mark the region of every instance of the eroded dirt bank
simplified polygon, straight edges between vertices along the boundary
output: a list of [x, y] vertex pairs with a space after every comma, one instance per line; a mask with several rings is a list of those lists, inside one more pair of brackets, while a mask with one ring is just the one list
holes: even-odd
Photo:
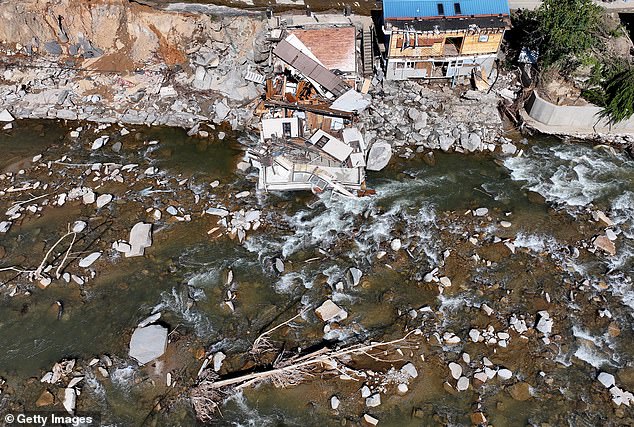
[[163, 11], [121, 0], [93, 2], [77, 1], [2, 3], [0, 13], [6, 23], [0, 30], [0, 41], [2, 48], [0, 104], [18, 118], [54, 118], [155, 125], [164, 124], [189, 128], [200, 122], [231, 122], [234, 128], [248, 124], [252, 116], [251, 109], [238, 109], [259, 96], [262, 90], [243, 78], [245, 72], [268, 58], [268, 46], [263, 39], [263, 20], [257, 17], [239, 16], [226, 17]]

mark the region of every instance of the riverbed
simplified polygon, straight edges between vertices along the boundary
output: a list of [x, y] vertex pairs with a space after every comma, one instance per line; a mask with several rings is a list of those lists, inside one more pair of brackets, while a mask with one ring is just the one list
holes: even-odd
[[[0, 356], [0, 377], [5, 378], [0, 409], [31, 409], [45, 387], [38, 380], [58, 360], [76, 358], [86, 376], [77, 403], [78, 411], [99, 411], [105, 421], [117, 425], [190, 425], [196, 419], [186, 395], [206, 354], [222, 350], [227, 356], [219, 375], [244, 369], [244, 354], [260, 332], [303, 311], [302, 318], [273, 338], [291, 352], [300, 347], [391, 339], [417, 327], [421, 332], [417, 348], [403, 357], [416, 365], [420, 376], [410, 380], [406, 394], [397, 393], [393, 384], [383, 388], [381, 406], [367, 408], [359, 391], [363, 384], [326, 375], [285, 390], [266, 384], [228, 396], [214, 425], [358, 425], [363, 414], [370, 413], [387, 426], [447, 424], [470, 425], [473, 412], [483, 412], [492, 425], [622, 425], [632, 422], [631, 408], [613, 403], [607, 389], [596, 380], [599, 372], [615, 374], [617, 387], [634, 392], [632, 317], [634, 306], [634, 162], [621, 154], [583, 144], [540, 137], [517, 143], [524, 155], [516, 157], [435, 153], [435, 163], [394, 158], [388, 169], [369, 175], [368, 185], [377, 195], [353, 200], [334, 195], [319, 199], [304, 193], [267, 194], [254, 191], [255, 171], [235, 171], [242, 154], [238, 134], [229, 133], [225, 140], [193, 138], [180, 129], [139, 127], [122, 136], [118, 126], [99, 129], [93, 124], [18, 121], [11, 130], [0, 132], [0, 173], [12, 172], [13, 184], [49, 180], [49, 189], [2, 195], [0, 206], [4, 212], [16, 201], [100, 182], [84, 172], [94, 163], [139, 164], [138, 171], [157, 168], [157, 175], [126, 175], [124, 183], [105, 183], [97, 190], [114, 194], [114, 201], [100, 209], [71, 200], [62, 206], [45, 205], [17, 221], [0, 240], [5, 253], [0, 266], [36, 266], [70, 222], [87, 221], [91, 233], [79, 255], [97, 248], [105, 253], [82, 285], [57, 281], [43, 289], [14, 273], [1, 273], [0, 335], [5, 346]], [[158, 311], [171, 332], [167, 353], [157, 362], [141, 368], [127, 355], [129, 337], [139, 321]], [[212, 232], [218, 218], [203, 213], [208, 207], [261, 210], [263, 225], [243, 242]], [[154, 243], [141, 258], [123, 258], [109, 247], [139, 220], [154, 222]], [[326, 327], [313, 311], [328, 297], [347, 311], [348, 318]], [[472, 376], [483, 368], [487, 358], [495, 369], [510, 369], [513, 378], [479, 383]], [[592, 239], [608, 228], [616, 234], [614, 257], [593, 249]], [[511, 335], [505, 342], [471, 342], [469, 331], [489, 328]], [[459, 362], [470, 381], [469, 389], [458, 392], [447, 363]], [[113, 362], [106, 377], [87, 366], [89, 360], [107, 355]], [[554, 322], [551, 333], [536, 331], [539, 311], [547, 311]], [[447, 287], [425, 278], [435, 268], [452, 281]], [[524, 320], [529, 330], [521, 333], [510, 327], [512, 315]], [[102, 134], [111, 138], [103, 148], [91, 151], [92, 141]], [[358, 285], [348, 280], [351, 266], [364, 272]], [[609, 227], [592, 217], [599, 209], [615, 224]], [[447, 332], [461, 338], [457, 344], [434, 338]], [[510, 390], [518, 383], [529, 383], [529, 395]], [[165, 386], [167, 371], [176, 378], [176, 387]], [[333, 394], [342, 401], [337, 411], [330, 408]], [[70, 131], [84, 125], [78, 138], [70, 137]], [[166, 213], [168, 205], [179, 209], [177, 216]], [[245, 189], [251, 194], [238, 200], [234, 196]], [[275, 259], [283, 260], [284, 271], [275, 268]], [[163, 212], [160, 220], [152, 216], [153, 208]], [[112, 150], [115, 141], [123, 144], [119, 153]], [[477, 208], [487, 208], [485, 215], [473, 215]], [[399, 239], [401, 248], [393, 250], [393, 239]], [[365, 371], [387, 367], [369, 364]], [[61, 315], [55, 301], [64, 303]]]

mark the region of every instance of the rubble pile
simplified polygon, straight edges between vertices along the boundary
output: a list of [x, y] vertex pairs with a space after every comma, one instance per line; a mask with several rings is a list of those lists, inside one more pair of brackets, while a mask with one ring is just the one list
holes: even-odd
[[366, 137], [369, 142], [374, 140], [389, 144], [404, 157], [410, 158], [421, 152], [436, 150], [470, 153], [484, 151], [502, 151], [506, 154], [514, 154], [516, 149], [509, 139], [503, 137], [502, 121], [497, 109], [500, 98], [496, 93], [478, 92], [459, 87], [453, 89], [448, 86], [442, 88], [410, 81], [398, 82], [383, 81], [381, 86], [376, 85], [371, 107], [361, 117], [366, 129]]
[[[241, 108], [261, 95], [263, 87], [244, 79], [246, 73], [268, 58], [269, 47], [265, 39], [262, 20], [246, 16], [235, 16], [213, 20], [203, 14], [177, 14], [134, 5], [144, 10], [141, 15], [131, 14], [137, 26], [115, 28], [107, 40], [100, 39], [105, 31], [92, 35], [94, 48], [89, 55], [82, 51], [75, 51], [73, 41], [75, 28], [62, 28], [68, 37], [58, 38], [44, 30], [41, 39], [54, 36], [55, 49], [46, 48], [49, 44], [40, 45], [37, 41], [19, 42], [23, 37], [19, 30], [4, 39], [16, 41], [0, 46], [0, 52], [5, 58], [0, 69], [0, 111], [6, 107], [14, 118], [46, 118], [114, 123], [178, 126], [190, 128], [201, 122], [217, 123], [228, 122], [234, 130], [252, 125], [252, 108]], [[160, 38], [147, 37], [157, 25], [154, 20], [175, 24], [164, 44]], [[132, 46], [123, 45], [121, 33], [135, 31], [144, 26], [148, 27], [136, 37]], [[131, 13], [122, 3], [109, 5], [112, 13]], [[8, 14], [19, 14], [18, 8], [8, 7]], [[82, 13], [70, 7], [65, 14]], [[245, 39], [256, 40], [252, 43], [233, 43]], [[99, 14], [99, 8], [94, 8], [93, 13]]]

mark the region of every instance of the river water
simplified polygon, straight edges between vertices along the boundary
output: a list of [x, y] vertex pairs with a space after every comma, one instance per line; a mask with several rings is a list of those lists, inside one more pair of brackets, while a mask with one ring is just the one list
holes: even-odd
[[[623, 155], [579, 143], [565, 143], [546, 138], [532, 138], [523, 147], [523, 156], [504, 159], [487, 156], [437, 153], [434, 167], [419, 160], [394, 159], [387, 170], [369, 175], [368, 186], [377, 190], [377, 196], [353, 200], [332, 196], [320, 200], [302, 193], [256, 194], [237, 204], [262, 209], [265, 224], [242, 244], [224, 237], [213, 239], [206, 233], [214, 224], [202, 207], [188, 205], [191, 222], [156, 221], [154, 243], [144, 258], [112, 258], [85, 287], [55, 283], [44, 290], [30, 286], [30, 295], [7, 295], [14, 276], [2, 276], [0, 377], [6, 378], [12, 392], [1, 401], [0, 410], [19, 405], [30, 409], [44, 387], [28, 378], [39, 377], [63, 357], [87, 360], [107, 353], [115, 362], [108, 379], [88, 373], [77, 408], [100, 411], [114, 425], [191, 425], [195, 420], [182, 388], [174, 393], [160, 384], [167, 368], [184, 385], [192, 384], [200, 363], [197, 353], [221, 350], [228, 355], [224, 370], [241, 370], [243, 355], [259, 332], [306, 309], [303, 319], [277, 339], [290, 349], [338, 341], [344, 343], [393, 338], [406, 327], [420, 327], [427, 338], [450, 331], [463, 338], [458, 347], [423, 342], [416, 364], [420, 374], [403, 397], [386, 391], [382, 405], [369, 411], [385, 425], [470, 425], [469, 417], [478, 401], [492, 425], [573, 425], [622, 424], [632, 416], [610, 402], [609, 393], [595, 379], [600, 369], [615, 374], [620, 387], [634, 391], [632, 320], [634, 309], [634, 162]], [[18, 122], [12, 131], [0, 133], [0, 170], [30, 173], [29, 159], [38, 153], [51, 160], [67, 154], [77, 163], [101, 161], [138, 162], [160, 168], [166, 181], [188, 179], [187, 189], [205, 201], [225, 200], [238, 191], [253, 189], [253, 175], [233, 172], [242, 152], [233, 135], [223, 142], [208, 143], [188, 137], [178, 129], [141, 129], [123, 138], [122, 153], [89, 151], [92, 133], [83, 132], [78, 144], [68, 138], [69, 127], [51, 122]], [[355, 425], [366, 411], [359, 393], [360, 384], [333, 378], [319, 378], [296, 387], [279, 390], [267, 384], [227, 398], [216, 425]], [[7, 255], [0, 260], [0, 267], [41, 259], [41, 242], [63, 233], [67, 223], [96, 215], [77, 203], [60, 207], [50, 207], [0, 237]], [[512, 398], [502, 383], [487, 383], [460, 393], [446, 391], [442, 384], [450, 379], [446, 364], [465, 352], [470, 354], [472, 368], [485, 357], [514, 371], [516, 379], [530, 383], [533, 396], [525, 402]], [[128, 336], [139, 321], [157, 311], [175, 333], [163, 363], [139, 369], [127, 355]], [[505, 329], [512, 313], [534, 319], [538, 310], [547, 310], [556, 321], [550, 345], [536, 336], [513, 339], [507, 349], [467, 342], [471, 327]], [[113, 229], [127, 229], [150, 208], [185, 202], [174, 195], [180, 190], [175, 183], [169, 193], [153, 193], [131, 185], [108, 210]], [[590, 253], [582, 246], [604, 230], [589, 215], [600, 208], [615, 222], [617, 256]], [[327, 331], [311, 311], [329, 297], [347, 310], [349, 318]], [[441, 294], [436, 285], [424, 283], [423, 276], [438, 265], [454, 283]], [[517, 253], [501, 252], [493, 236], [512, 239]], [[347, 272], [353, 266], [364, 272], [360, 285], [351, 286]], [[467, 211], [486, 206], [490, 212], [487, 218], [475, 218]], [[337, 412], [330, 409], [329, 398], [336, 393], [343, 403]], [[497, 311], [493, 319], [485, 317], [479, 307], [486, 303]], [[235, 296], [233, 313], [223, 302], [229, 290]], [[275, 258], [284, 259], [285, 269], [280, 275], [273, 267]], [[400, 238], [403, 248], [396, 254], [389, 246], [393, 239]], [[430, 307], [434, 315], [408, 315], [422, 307]], [[64, 312], [58, 321], [54, 303], [64, 301]], [[471, 262], [474, 253], [493, 262], [487, 264]], [[608, 323], [617, 323], [620, 334], [607, 334]], [[220, 190], [211, 195], [210, 182], [220, 180]], [[234, 283], [226, 285], [227, 271], [233, 271]], [[608, 310], [612, 319], [598, 316], [598, 310]], [[507, 230], [498, 223], [504, 219], [513, 224]], [[151, 411], [161, 396], [161, 411]], [[573, 246], [579, 249], [581, 256], [571, 256]]]

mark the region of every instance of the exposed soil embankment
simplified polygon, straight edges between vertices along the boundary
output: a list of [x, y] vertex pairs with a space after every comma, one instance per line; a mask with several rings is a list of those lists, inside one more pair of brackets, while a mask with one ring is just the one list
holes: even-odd
[[52, 1], [33, 0], [22, 2], [7, 2], [0, 5], [0, 13], [3, 18], [3, 24], [0, 28], [0, 41], [6, 44], [19, 44], [36, 53], [88, 57], [105, 55], [102, 59], [108, 60], [110, 55], [119, 55], [122, 61], [112, 61], [113, 65], [130, 71], [148, 61], [159, 59], [169, 64], [184, 63], [186, 58], [184, 48], [196, 39], [210, 38], [213, 31], [210, 17], [200, 14], [168, 13], [123, 0], [111, 0], [94, 2], [62, 0]]
[[200, 13], [189, 13], [165, 11], [121, 0], [79, 1], [58, 0], [53, 2], [37, 1], [0, 5], [0, 15], [7, 24], [0, 27], [0, 105], [19, 118], [50, 118], [190, 127], [200, 122], [229, 122], [235, 129], [246, 124], [253, 116], [235, 107], [246, 105], [261, 94], [261, 89], [243, 78], [247, 70], [257, 70], [259, 64], [267, 58], [268, 48], [263, 35], [263, 20], [257, 16], [214, 17]]

